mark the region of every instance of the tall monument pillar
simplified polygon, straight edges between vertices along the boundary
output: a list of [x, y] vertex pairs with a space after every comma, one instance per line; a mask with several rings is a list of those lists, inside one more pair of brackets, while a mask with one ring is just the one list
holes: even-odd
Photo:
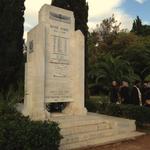
[[80, 30], [75, 31], [75, 21], [74, 17], [73, 12], [52, 6], [48, 5], [44, 5], [41, 9], [39, 13], [39, 21], [38, 25], [31, 30], [28, 34], [27, 39], [27, 61], [25, 65], [25, 99], [23, 113], [25, 115], [27, 115], [34, 120], [42, 120], [49, 119], [51, 115], [46, 109], [46, 104], [51, 103], [57, 103], [61, 102], [66, 103], [66, 107], [62, 113], [68, 115], [85, 115], [87, 111], [84, 105], [84, 42], [84, 37]]

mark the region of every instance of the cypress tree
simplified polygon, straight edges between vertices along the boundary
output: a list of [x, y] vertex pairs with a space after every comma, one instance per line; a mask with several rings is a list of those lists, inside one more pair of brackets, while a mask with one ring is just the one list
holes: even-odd
[[88, 20], [88, 8], [89, 10], [88, 3], [87, 4], [86, 0], [52, 0], [52, 3], [51, 4], [57, 7], [63, 8], [69, 10], [73, 11], [74, 12], [75, 22], [75, 29], [77, 30], [79, 29], [84, 34], [85, 38], [85, 85], [86, 87], [85, 92], [86, 90], [85, 94], [85, 97], [88, 98], [88, 91], [87, 74], [88, 58], [87, 40], [88, 30], [88, 24], [87, 26]]
[[75, 29], [78, 30], [78, 29], [81, 30], [85, 37], [87, 37], [88, 29], [87, 23], [88, 21], [88, 2], [87, 4], [86, 0], [52, 0], [52, 3], [51, 4], [57, 7], [63, 8], [69, 10], [70, 10], [74, 12], [75, 20]]
[[143, 28], [141, 19], [140, 19], [138, 15], [137, 18], [134, 20], [133, 25], [131, 32], [133, 32], [137, 34], [137, 35], [141, 35], [142, 33]]
[[23, 33], [24, 27], [23, 29], [24, 17], [24, 12], [25, 8], [24, 3], [25, 0], [1, 0], [0, 3], [0, 90], [6, 91], [9, 87], [11, 85], [15, 85], [19, 79], [23, 78], [24, 73], [20, 74], [22, 68], [22, 73], [23, 71], [23, 46], [24, 42], [23, 37]]

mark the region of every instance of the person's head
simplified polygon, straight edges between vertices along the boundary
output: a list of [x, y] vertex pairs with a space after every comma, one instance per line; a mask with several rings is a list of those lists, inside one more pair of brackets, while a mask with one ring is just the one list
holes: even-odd
[[128, 87], [129, 85], [127, 81], [122, 81], [122, 86], [124, 87]]
[[150, 81], [147, 82], [147, 87], [150, 88]]
[[146, 88], [148, 87], [148, 81], [144, 81], [143, 85], [145, 89]]
[[117, 82], [115, 80], [113, 81], [112, 82], [112, 86], [117, 86]]
[[140, 87], [141, 83], [139, 80], [136, 80], [134, 83], [135, 86]]

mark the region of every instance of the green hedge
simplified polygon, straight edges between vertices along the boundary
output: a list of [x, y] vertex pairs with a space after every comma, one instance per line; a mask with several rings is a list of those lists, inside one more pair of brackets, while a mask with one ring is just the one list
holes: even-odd
[[62, 137], [60, 134], [60, 128], [59, 128], [57, 123], [51, 122], [36, 122], [32, 121], [31, 122], [29, 118], [23, 116], [14, 109], [3, 103], [0, 103], [0, 150], [58, 150], [59, 148], [60, 141]]
[[88, 111], [92, 112], [96, 112], [102, 114], [113, 116], [136, 120], [137, 125], [150, 124], [150, 108], [146, 107], [143, 107], [131, 105], [119, 105], [107, 103], [104, 103], [96, 101], [91, 100], [87, 100], [86, 102], [86, 106], [88, 110]]

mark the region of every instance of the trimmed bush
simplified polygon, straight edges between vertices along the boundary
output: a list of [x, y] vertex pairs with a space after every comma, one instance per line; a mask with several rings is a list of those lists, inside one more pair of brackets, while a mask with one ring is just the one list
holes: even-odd
[[93, 112], [97, 112], [98, 110], [99, 105], [99, 101], [90, 100], [86, 100], [88, 101], [85, 101], [85, 104], [88, 110], [88, 111]]
[[39, 121], [39, 122], [32, 121], [31, 122], [29, 118], [23, 116], [14, 109], [3, 103], [1, 103], [0, 106], [0, 150], [58, 150], [59, 148], [60, 141], [62, 137], [60, 134], [60, 128], [59, 128], [57, 123], [51, 122], [43, 122]]
[[143, 107], [132, 105], [120, 105], [108, 103], [104, 103], [96, 101], [89, 100], [87, 101], [86, 102], [86, 106], [88, 110], [88, 111], [93, 112], [98, 112], [98, 113], [112, 116], [121, 117], [123, 118], [136, 120], [137, 125], [150, 124], [150, 108], [146, 107], [143, 106]]

